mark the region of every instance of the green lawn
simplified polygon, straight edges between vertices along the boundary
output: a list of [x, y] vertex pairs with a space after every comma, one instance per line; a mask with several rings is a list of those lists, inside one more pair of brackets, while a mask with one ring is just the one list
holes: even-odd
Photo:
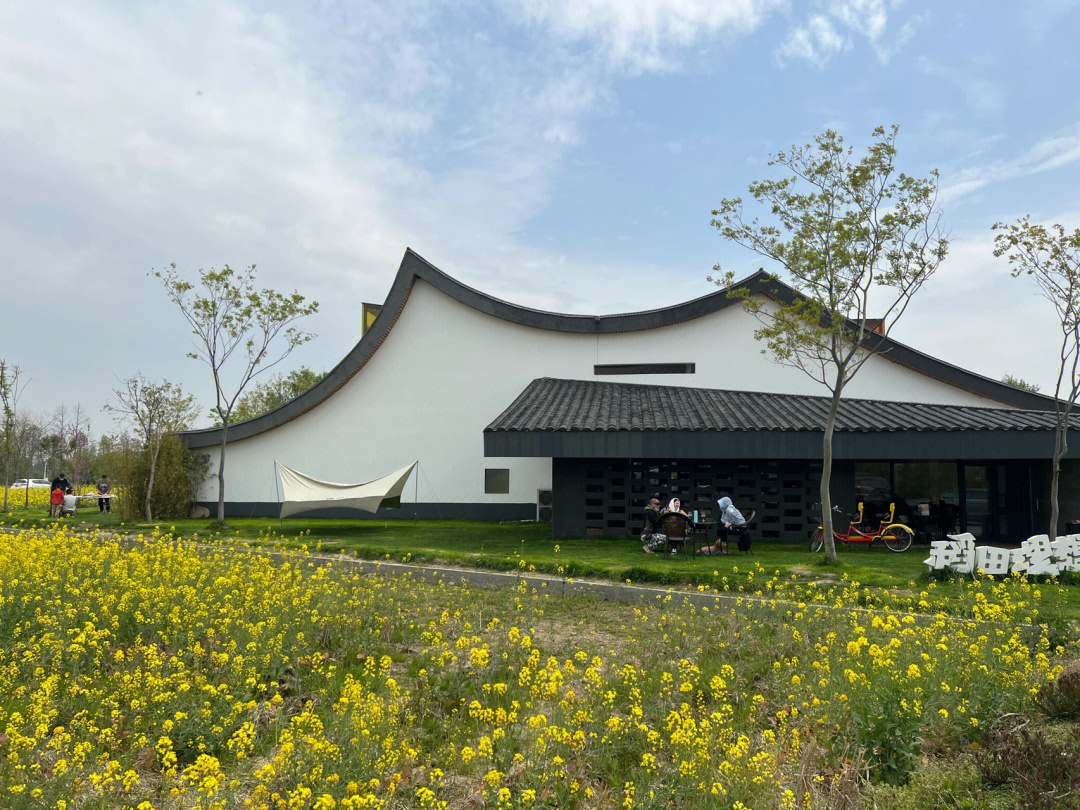
[[[724, 576], [735, 576], [757, 562], [768, 571], [807, 580], [848, 577], [870, 587], [903, 588], [926, 578], [925, 548], [915, 547], [899, 555], [882, 547], [852, 546], [840, 548], [841, 564], [829, 567], [803, 543], [794, 544], [756, 539], [753, 554], [687, 558], [644, 554], [637, 538], [574, 538], [553, 542], [548, 524], [449, 521], [284, 519], [230, 519], [227, 535], [259, 545], [273, 544], [352, 553], [364, 558], [438, 562], [502, 570], [523, 569], [575, 577], [595, 577], [622, 581], [718, 585]], [[154, 523], [127, 521], [88, 510], [68, 522], [73, 526], [112, 528], [134, 533], [157, 529], [208, 540], [220, 535], [212, 520], [183, 520]], [[55, 523], [37, 510], [28, 514], [19, 509], [5, 516], [5, 522], [44, 525]]]

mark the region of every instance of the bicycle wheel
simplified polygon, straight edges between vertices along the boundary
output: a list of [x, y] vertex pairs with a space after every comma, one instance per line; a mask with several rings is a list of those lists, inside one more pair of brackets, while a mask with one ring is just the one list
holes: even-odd
[[911, 546], [913, 539], [913, 531], [907, 527], [900, 524], [895, 524], [887, 527], [881, 536], [881, 538], [889, 549], [895, 552], [902, 552], [907, 550]]
[[815, 553], [821, 551], [823, 547], [823, 529], [819, 527], [813, 534], [810, 543], [810, 551]]

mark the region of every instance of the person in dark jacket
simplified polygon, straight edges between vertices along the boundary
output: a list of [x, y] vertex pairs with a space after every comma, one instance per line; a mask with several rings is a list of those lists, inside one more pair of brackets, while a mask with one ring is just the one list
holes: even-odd
[[[107, 475], [103, 474], [96, 484], [96, 487], [99, 494], [104, 496], [111, 495], [111, 484]], [[107, 497], [101, 497], [98, 499], [99, 507], [99, 513], [111, 512], [111, 498]]]
[[73, 489], [70, 483], [67, 479], [65, 473], [61, 472], [53, 480], [51, 486], [51, 490], [60, 489], [65, 494], [73, 494]]
[[664, 545], [668, 539], [660, 529], [665, 511], [661, 509], [661, 503], [657, 497], [653, 497], [648, 502], [645, 509], [645, 524], [641, 536], [644, 552], [649, 553], [654, 553], [656, 549]]

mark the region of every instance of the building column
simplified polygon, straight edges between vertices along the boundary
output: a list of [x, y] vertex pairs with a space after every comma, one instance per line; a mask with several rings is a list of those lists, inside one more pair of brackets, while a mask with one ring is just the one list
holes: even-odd
[[[853, 515], [857, 512], [857, 505], [855, 487], [855, 462], [850, 460], [833, 460], [830, 484], [830, 496], [834, 506], [839, 506], [846, 514]], [[840, 526], [840, 532], [847, 528]]]
[[583, 537], [585, 533], [585, 459], [552, 458], [552, 537], [556, 540], [568, 537]]

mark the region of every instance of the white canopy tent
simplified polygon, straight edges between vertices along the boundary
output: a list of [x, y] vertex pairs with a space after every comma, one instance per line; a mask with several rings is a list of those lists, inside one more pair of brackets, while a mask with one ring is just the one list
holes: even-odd
[[417, 466], [418, 461], [385, 476], [366, 483], [352, 484], [329, 482], [311, 477], [283, 465], [275, 460], [275, 468], [282, 498], [280, 518], [301, 512], [325, 508], [351, 508], [373, 513], [381, 507], [398, 507], [404, 487], [409, 476]]

